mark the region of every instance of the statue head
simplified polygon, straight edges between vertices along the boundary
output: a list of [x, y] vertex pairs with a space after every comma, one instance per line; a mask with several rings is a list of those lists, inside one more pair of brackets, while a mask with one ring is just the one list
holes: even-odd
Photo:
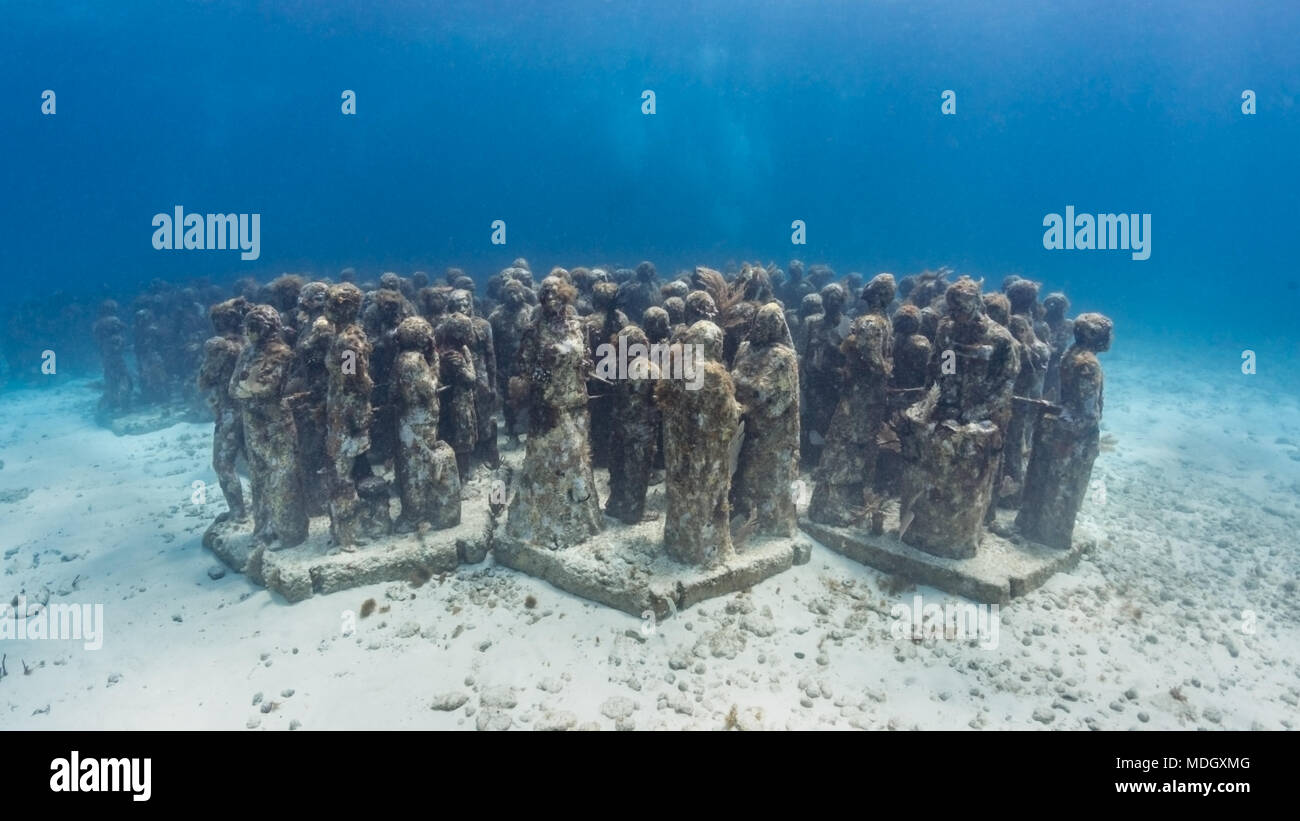
[[787, 342], [791, 338], [786, 324], [784, 311], [780, 303], [772, 301], [767, 303], [760, 307], [754, 317], [752, 325], [747, 338], [751, 345], [758, 346]]
[[422, 354], [427, 358], [434, 349], [434, 330], [428, 321], [421, 317], [408, 317], [400, 322], [394, 333], [394, 337], [401, 351], [416, 351]]
[[685, 301], [685, 306], [683, 322], [693, 325], [697, 322], [703, 320], [713, 321], [717, 315], [717, 308], [712, 297], [706, 291], [698, 290], [689, 293]]
[[1078, 315], [1074, 322], [1074, 334], [1076, 343], [1080, 346], [1095, 352], [1104, 352], [1110, 349], [1113, 335], [1113, 322], [1107, 317], [1099, 313], [1086, 313]]
[[573, 305], [577, 296], [577, 292], [573, 285], [558, 276], [548, 276], [542, 281], [539, 291], [539, 302], [546, 316], [554, 318], [564, 315], [566, 308]]
[[281, 337], [282, 327], [279, 311], [274, 307], [266, 304], [259, 304], [251, 307], [245, 315], [243, 324], [244, 332], [250, 342], [256, 346], [261, 346]]
[[950, 315], [957, 319], [978, 317], [982, 313], [983, 303], [979, 284], [967, 276], [963, 276], [947, 288], [945, 294], [945, 301]]
[[837, 283], [831, 283], [824, 286], [820, 292], [824, 313], [830, 316], [838, 316], [842, 311], [846, 300], [846, 296], [842, 286]]
[[354, 322], [359, 314], [363, 296], [359, 288], [350, 282], [343, 282], [329, 288], [325, 312], [327, 318], [338, 328]]
[[662, 341], [669, 336], [671, 328], [670, 315], [663, 307], [651, 306], [644, 311], [641, 320], [641, 325], [646, 336], [657, 341]]
[[223, 301], [211, 306], [209, 313], [210, 319], [217, 334], [222, 336], [231, 335], [239, 332], [249, 308], [249, 303], [242, 296]]
[[1046, 313], [1046, 317], [1049, 322], [1058, 322], [1064, 319], [1070, 305], [1068, 298], [1062, 292], [1054, 292], [1047, 295], [1042, 302]]
[[881, 273], [871, 279], [862, 291], [861, 297], [867, 304], [870, 311], [883, 313], [894, 298], [896, 291], [896, 284], [893, 275], [888, 273]]

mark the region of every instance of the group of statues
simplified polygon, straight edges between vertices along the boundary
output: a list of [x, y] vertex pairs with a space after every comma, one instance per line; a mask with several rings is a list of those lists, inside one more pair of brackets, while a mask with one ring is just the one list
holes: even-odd
[[[333, 544], [348, 551], [386, 533], [452, 527], [460, 521], [461, 486], [480, 469], [499, 466], [498, 439], [514, 447], [526, 434], [526, 452], [512, 485], [504, 532], [512, 538], [555, 549], [574, 547], [616, 522], [630, 525], [656, 518], [645, 508], [649, 486], [664, 483], [663, 544], [668, 556], [698, 566], [727, 557], [749, 535], [794, 537], [801, 469], [812, 471], [808, 517], [822, 524], [880, 529], [886, 501], [899, 500], [898, 538], [921, 549], [951, 557], [972, 556], [997, 507], [1017, 509], [1016, 524], [1026, 539], [1066, 549], [1098, 449], [1103, 379], [1096, 355], [1109, 347], [1113, 325], [1099, 313], [1070, 318], [1064, 294], [1039, 295], [1039, 283], [1012, 276], [988, 294], [977, 281], [942, 270], [910, 276], [838, 277], [826, 266], [733, 265], [727, 274], [701, 266], [665, 282], [648, 261], [632, 269], [554, 268], [538, 284], [522, 258], [489, 279], [480, 297], [475, 281], [454, 268], [437, 281], [421, 271], [358, 286], [350, 268], [331, 283], [285, 274], [265, 286], [246, 280], [209, 310], [214, 335], [202, 345], [197, 383], [215, 418], [213, 464], [233, 518], [252, 517], [255, 537], [282, 548], [303, 542], [312, 516], [328, 516]], [[124, 359], [125, 329], [110, 305], [94, 328], [104, 354], [105, 403], [123, 402], [131, 387]], [[594, 470], [608, 469], [608, 497], [602, 507]], [[243, 455], [252, 497], [246, 501], [235, 466]], [[614, 371], [597, 365], [615, 352], [626, 359]]]
[[[195, 386], [194, 376], [200, 365], [204, 342], [209, 334], [207, 306], [227, 295], [226, 290], [201, 280], [181, 286], [156, 279], [133, 299], [126, 313], [130, 323], [121, 318], [122, 309], [115, 300], [106, 300], [100, 306], [91, 331], [103, 365], [104, 390], [98, 410], [101, 418], [109, 418], [139, 408], [177, 402], [198, 417], [205, 413], [203, 398]], [[128, 355], [135, 361], [134, 378], [127, 364]]]

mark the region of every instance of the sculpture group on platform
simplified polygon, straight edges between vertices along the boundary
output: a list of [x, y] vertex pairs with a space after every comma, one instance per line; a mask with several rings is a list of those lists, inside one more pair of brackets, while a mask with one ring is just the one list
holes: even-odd
[[[664, 282], [648, 261], [634, 269], [554, 268], [538, 284], [522, 258], [489, 279], [481, 297], [473, 280], [454, 268], [439, 282], [420, 271], [359, 286], [350, 268], [331, 283], [287, 274], [264, 286], [241, 280], [239, 294], [210, 307], [214, 336], [203, 345], [197, 383], [215, 418], [213, 465], [233, 519], [251, 517], [255, 537], [277, 548], [302, 543], [312, 516], [328, 516], [332, 544], [348, 552], [388, 533], [453, 527], [460, 521], [461, 487], [479, 471], [499, 468], [498, 437], [510, 448], [527, 438], [521, 466], [514, 476], [503, 531], [511, 538], [557, 550], [573, 549], [605, 529], [660, 519], [666, 555], [686, 564], [706, 565], [727, 557], [751, 536], [794, 537], [801, 470], [813, 481], [807, 514], [815, 523], [880, 531], [885, 503], [898, 501], [898, 539], [921, 550], [958, 559], [974, 555], [997, 508], [1011, 508], [1024, 539], [1068, 549], [1098, 448], [1103, 394], [1098, 354], [1109, 348], [1113, 324], [1099, 313], [1068, 318], [1069, 301], [1058, 292], [1039, 299], [1039, 284], [1013, 275], [988, 294], [977, 281], [942, 270], [909, 276], [839, 277], [827, 266], [738, 265], [726, 274], [702, 266]], [[104, 359], [104, 404], [122, 403], [132, 388], [124, 356], [126, 329], [109, 303], [94, 328]], [[625, 353], [616, 375], [595, 365], [602, 349]], [[648, 489], [664, 483], [663, 511], [647, 511]], [[241, 455], [248, 468], [250, 496], [246, 499], [235, 467]], [[601, 500], [597, 471], [608, 471], [608, 498]]]

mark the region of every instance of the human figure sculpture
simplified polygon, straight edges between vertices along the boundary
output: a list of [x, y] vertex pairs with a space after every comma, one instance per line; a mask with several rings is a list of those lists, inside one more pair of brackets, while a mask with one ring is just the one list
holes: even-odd
[[[501, 294], [502, 303], [492, 313], [489, 320], [492, 327], [494, 347], [497, 361], [498, 389], [505, 389], [511, 378], [518, 375], [518, 352], [524, 335], [532, 321], [532, 311], [528, 304], [524, 285], [512, 277], [502, 283]], [[526, 409], [520, 409], [514, 403], [504, 402], [503, 410], [506, 432], [511, 444], [517, 444], [519, 435], [525, 432], [527, 418]]]
[[240, 405], [246, 457], [249, 469], [255, 539], [265, 542], [278, 541], [278, 548], [292, 547], [304, 541], [308, 530], [308, 518], [302, 497], [297, 449], [298, 445], [292, 411], [285, 400], [284, 388], [293, 352], [283, 340], [280, 313], [271, 305], [255, 305], [244, 316], [244, 333], [247, 341], [234, 367], [229, 384], [229, 396]]
[[664, 418], [666, 516], [663, 543], [669, 556], [689, 565], [707, 565], [732, 554], [729, 494], [741, 409], [736, 401], [733, 381], [722, 363], [723, 331], [711, 321], [699, 320], [672, 347], [672, 355], [682, 363], [671, 366], [683, 374], [683, 378], [662, 379], [656, 387], [656, 399]]
[[609, 470], [610, 490], [604, 513], [628, 524], [637, 524], [645, 516], [645, 504], [661, 426], [661, 415], [654, 398], [654, 389], [661, 376], [658, 365], [648, 357], [650, 340], [642, 329], [634, 325], [628, 325], [619, 331], [614, 346], [627, 351], [626, 375], [607, 387], [611, 394], [611, 430], [609, 454]]
[[120, 413], [128, 409], [131, 403], [132, 382], [125, 358], [127, 327], [117, 315], [119, 304], [112, 300], [107, 300], [100, 305], [99, 316], [93, 326], [93, 334], [100, 353], [104, 377], [103, 393], [98, 404], [98, 411], [101, 416], [108, 416]]
[[244, 318], [249, 308], [247, 301], [239, 297], [212, 305], [209, 316], [216, 335], [206, 341], [197, 381], [199, 390], [204, 394], [214, 417], [213, 451], [212, 464], [228, 508], [230, 518], [241, 521], [247, 517], [242, 487], [236, 468], [237, 459], [244, 449], [243, 422], [239, 402], [231, 396], [229, 389], [232, 376], [246, 342], [242, 330]]
[[435, 530], [459, 524], [461, 515], [460, 482], [455, 453], [438, 435], [440, 408], [438, 376], [439, 368], [433, 328], [421, 317], [409, 317], [399, 324], [394, 335], [400, 351], [394, 365], [392, 395], [396, 409], [398, 447], [394, 465], [395, 478], [401, 503], [401, 513], [396, 527], [399, 532], [406, 532], [426, 523]]
[[497, 362], [493, 329], [490, 322], [477, 315], [472, 289], [459, 288], [452, 292], [449, 302], [449, 310], [462, 314], [469, 320], [471, 335], [466, 344], [472, 357], [475, 377], [474, 391], [475, 413], [475, 443], [473, 455], [481, 463], [495, 469], [499, 465], [498, 433], [495, 415], [497, 396]]
[[769, 302], [758, 309], [748, 337], [739, 347], [731, 373], [735, 388], [735, 396], [742, 409], [745, 434], [739, 455], [732, 495], [736, 514], [746, 518], [755, 517], [755, 533], [776, 536], [794, 536], [797, 517], [793, 487], [798, 477], [799, 449], [799, 375], [796, 355], [789, 343], [789, 333], [780, 303]]
[[825, 447], [815, 475], [816, 482], [809, 506], [809, 518], [825, 524], [846, 525], [852, 523], [855, 512], [865, 506], [864, 491], [873, 489], [881, 429], [889, 415], [888, 390], [892, 364], [893, 331], [887, 311], [897, 287], [891, 274], [880, 274], [861, 291], [866, 312], [854, 320], [841, 348], [844, 359], [844, 388], [829, 426]]
[[477, 442], [479, 427], [477, 414], [478, 402], [478, 376], [475, 357], [472, 348], [474, 341], [474, 327], [467, 315], [457, 312], [447, 317], [438, 328], [436, 337], [439, 351], [440, 383], [446, 393], [440, 418], [440, 438], [451, 446], [455, 454], [461, 483], [469, 482], [472, 471], [471, 459]]
[[134, 320], [133, 337], [141, 396], [146, 402], [163, 402], [168, 398], [169, 390], [165, 364], [162, 352], [165, 341], [153, 310], [145, 308], [137, 311]]
[[1051, 350], [1048, 368], [1044, 380], [1043, 398], [1053, 402], [1060, 399], [1060, 387], [1059, 368], [1062, 357], [1073, 341], [1073, 322], [1066, 315], [1070, 306], [1068, 298], [1062, 293], [1056, 292], [1047, 295], [1042, 302], [1045, 313], [1044, 320], [1048, 328], [1048, 333], [1043, 341], [1047, 342]]
[[1023, 501], [1015, 523], [1025, 537], [1053, 548], [1068, 549], [1072, 544], [1075, 521], [1088, 488], [1092, 468], [1099, 451], [1100, 423], [1104, 402], [1104, 376], [1096, 354], [1109, 350], [1113, 334], [1113, 322], [1097, 312], [1078, 315], [1074, 322], [1075, 344], [1066, 351], [1060, 363], [1060, 413], [1046, 411], [1038, 421], [1026, 477]]
[[800, 372], [803, 383], [803, 405], [802, 442], [805, 455], [811, 465], [815, 465], [819, 461], [832, 418], [838, 403], [843, 384], [844, 356], [840, 349], [849, 328], [849, 323], [843, 312], [846, 299], [842, 287], [836, 283], [830, 283], [821, 290], [823, 313], [820, 317], [814, 316], [807, 321], [804, 359], [800, 363]]
[[965, 276], [945, 290], [946, 315], [937, 328], [931, 369], [934, 384], [926, 396], [903, 413], [903, 431], [899, 431], [905, 460], [900, 503], [900, 540], [923, 550], [955, 559], [974, 556], [983, 534], [983, 520], [991, 501], [1012, 402], [1012, 390], [1019, 371], [1018, 348], [1009, 331], [984, 315], [979, 285]]
[[547, 276], [540, 285], [535, 322], [520, 347], [520, 375], [510, 382], [511, 400], [527, 399], [530, 423], [526, 451], [506, 520], [508, 536], [552, 549], [564, 549], [583, 542], [602, 529], [602, 515], [591, 466], [586, 378], [590, 364], [582, 325], [573, 308], [577, 290], [556, 276]]
[[312, 282], [304, 285], [300, 291], [296, 315], [299, 328], [286, 390], [293, 413], [298, 436], [304, 499], [310, 516], [328, 514], [332, 471], [326, 449], [328, 375], [327, 360], [335, 329], [325, 315], [329, 286], [319, 282]]
[[[620, 288], [611, 282], [598, 282], [592, 289], [591, 297], [593, 312], [584, 319], [587, 350], [596, 357], [603, 346], [615, 340], [618, 333], [629, 324], [628, 318], [615, 304]], [[613, 407], [612, 386], [600, 379], [593, 373], [588, 383], [588, 408], [591, 425], [592, 464], [596, 467], [606, 467], [609, 463]]]
[[354, 551], [359, 541], [358, 525], [361, 512], [356, 482], [371, 475], [367, 454], [370, 447], [372, 381], [369, 370], [371, 346], [365, 331], [358, 321], [362, 298], [362, 292], [349, 282], [330, 287], [325, 314], [334, 331], [326, 358], [328, 378], [326, 401], [326, 453], [331, 469], [330, 517], [332, 539], [344, 551]]
[[1038, 414], [1034, 405], [1023, 400], [1041, 400], [1044, 381], [1050, 358], [1049, 346], [1038, 339], [1027, 316], [1022, 314], [1012, 314], [1008, 329], [1020, 345], [1020, 368], [1014, 387], [1014, 395], [1021, 400], [1013, 403], [1002, 459], [1002, 474], [997, 495], [997, 506], [1014, 509], [1019, 506], [1024, 488], [1024, 474], [1032, 443], [1033, 432]]

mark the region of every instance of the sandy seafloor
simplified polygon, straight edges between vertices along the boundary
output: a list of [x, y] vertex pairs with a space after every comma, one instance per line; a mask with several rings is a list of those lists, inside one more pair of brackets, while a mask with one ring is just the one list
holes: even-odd
[[[893, 638], [892, 605], [951, 600], [936, 590], [903, 585], [817, 545], [810, 562], [744, 593], [708, 601], [643, 634], [639, 619], [573, 597], [488, 561], [423, 585], [379, 584], [290, 605], [235, 573], [208, 577], [217, 560], [200, 546], [203, 529], [223, 506], [210, 467], [210, 426], [185, 424], [142, 436], [118, 437], [89, 421], [97, 396], [90, 380], [0, 394], [0, 499], [27, 496], [0, 504], [0, 598], [49, 596], [52, 603], [103, 603], [106, 634], [102, 650], [84, 650], [80, 642], [2, 641], [8, 675], [0, 681], [0, 729], [577, 728], [740, 728], [1293, 729], [1300, 720], [1300, 548], [1300, 398], [1238, 371], [1238, 359], [1128, 351], [1108, 353], [1104, 431], [1115, 443], [1098, 460], [1080, 524], [1103, 542], [1078, 567], [1001, 610], [997, 647], [970, 640]], [[344, 637], [342, 613], [372, 597], [380, 608]], [[209, 482], [209, 505], [190, 504], [191, 482]]]

